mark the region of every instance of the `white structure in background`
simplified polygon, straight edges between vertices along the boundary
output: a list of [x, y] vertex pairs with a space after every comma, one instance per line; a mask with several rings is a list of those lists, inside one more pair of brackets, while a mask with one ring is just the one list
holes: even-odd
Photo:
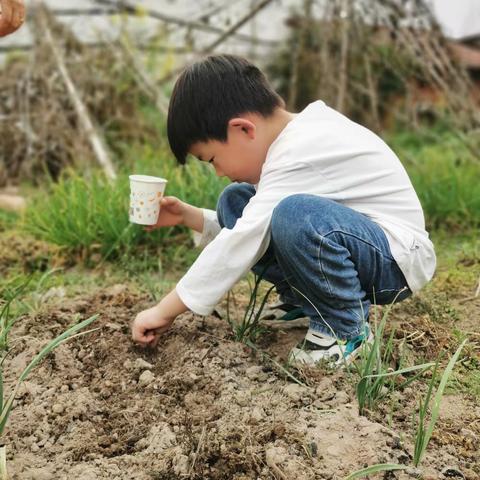
[[480, 0], [429, 0], [434, 14], [446, 37], [456, 40], [462, 40], [471, 38], [480, 37]]
[[[226, 29], [244, 15], [260, 0], [198, 0], [194, 3], [190, 0], [126, 0], [127, 3], [155, 10], [163, 14], [190, 21], [202, 22], [206, 21], [210, 25]], [[234, 53], [264, 56], [271, 47], [261, 45], [263, 40], [272, 41], [283, 39], [288, 31], [284, 21], [294, 8], [302, 9], [304, 0], [274, 0], [238, 31], [243, 34], [255, 36], [260, 40], [255, 46], [234, 38], [228, 39], [220, 50]], [[78, 15], [59, 17], [70, 26], [77, 37], [87, 42], [107, 38], [111, 40], [117, 37], [121, 29], [125, 28], [134, 37], [141, 41], [157, 31], [160, 24], [158, 20], [147, 17], [129, 17], [87, 16]], [[455, 41], [480, 36], [480, 0], [426, 0], [446, 36]], [[52, 9], [86, 9], [103, 6], [94, 0], [42, 0]], [[1, 40], [0, 46], [7, 45], [29, 45], [32, 40], [27, 24], [13, 35]], [[209, 44], [218, 37], [218, 33], [195, 30], [193, 36], [197, 49]], [[187, 32], [186, 27], [171, 25], [169, 39], [172, 45], [184, 45]], [[331, 0], [315, 0], [314, 5], [315, 15], [322, 16], [322, 6]], [[38, 0], [26, 0], [27, 11]], [[366, 4], [378, 2], [381, 6], [381, 0], [366, 0]], [[360, 4], [363, 0], [351, 0]]]

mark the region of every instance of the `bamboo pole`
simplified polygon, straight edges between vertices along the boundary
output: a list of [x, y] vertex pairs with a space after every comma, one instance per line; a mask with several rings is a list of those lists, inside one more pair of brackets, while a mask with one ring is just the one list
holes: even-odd
[[56, 64], [76, 112], [81, 126], [91, 145], [97, 160], [102, 167], [107, 177], [112, 180], [116, 178], [116, 174], [112, 163], [103, 140], [100, 134], [96, 129], [89, 115], [88, 110], [83, 101], [70, 76], [61, 53], [54, 40], [47, 21], [46, 16], [44, 11], [38, 13], [40, 25], [43, 30], [44, 37], [52, 51]]

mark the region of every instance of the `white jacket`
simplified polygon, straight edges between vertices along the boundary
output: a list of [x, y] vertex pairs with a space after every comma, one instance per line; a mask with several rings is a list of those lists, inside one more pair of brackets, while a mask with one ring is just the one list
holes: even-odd
[[269, 148], [256, 191], [232, 230], [220, 228], [214, 211], [204, 210], [204, 228], [202, 242], [206, 247], [177, 285], [176, 291], [186, 306], [194, 312], [203, 315], [209, 314], [222, 297], [264, 254], [270, 242], [270, 223], [273, 210], [283, 198], [296, 193], [314, 194], [333, 200], [366, 215], [384, 230], [393, 256], [404, 274], [410, 289], [415, 292], [431, 279], [435, 270], [436, 260], [433, 246], [426, 231], [422, 208], [407, 173], [398, 158], [380, 137], [326, 105], [321, 100], [311, 104], [288, 123]]

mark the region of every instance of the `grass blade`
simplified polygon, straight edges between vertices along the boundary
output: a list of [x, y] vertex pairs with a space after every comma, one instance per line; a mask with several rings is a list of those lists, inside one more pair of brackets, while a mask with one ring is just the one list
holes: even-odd
[[467, 341], [466, 338], [457, 349], [453, 356], [450, 359], [445, 369], [434, 397], [431, 412], [431, 417], [427, 429], [424, 429], [424, 422], [428, 405], [432, 391], [435, 376], [432, 377], [427, 395], [424, 402], [420, 404], [419, 418], [420, 422], [416, 435], [421, 437], [418, 442], [415, 442], [414, 461], [415, 466], [418, 466], [422, 458], [430, 440], [434, 428], [437, 421], [441, 402], [448, 380], [461, 352]]
[[371, 474], [378, 472], [384, 471], [403, 470], [407, 468], [405, 465], [393, 464], [376, 464], [354, 472], [348, 475], [344, 480], [352, 480], [358, 478], [364, 477]]
[[245, 342], [245, 344], [256, 351], [262, 355], [262, 358], [266, 358], [274, 364], [282, 372], [296, 383], [302, 386], [306, 387], [308, 386], [296, 377], [286, 368], [279, 363], [273, 358], [265, 352], [260, 349], [253, 343], [247, 339]]

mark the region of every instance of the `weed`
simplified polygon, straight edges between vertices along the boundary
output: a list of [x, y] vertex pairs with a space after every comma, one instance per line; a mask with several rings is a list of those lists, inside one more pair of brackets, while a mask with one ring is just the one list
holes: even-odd
[[247, 343], [247, 341], [254, 342], [265, 330], [260, 324], [259, 322], [261, 315], [269, 296], [275, 287], [271, 286], [264, 295], [259, 307], [257, 309], [257, 302], [258, 290], [264, 273], [268, 267], [268, 264], [260, 275], [254, 275], [254, 281], [253, 288], [249, 283], [251, 291], [250, 292], [250, 299], [241, 321], [237, 323], [231, 318], [230, 311], [230, 295], [227, 300], [227, 320], [233, 331], [235, 340]]
[[420, 463], [429, 442], [438, 417], [441, 400], [450, 375], [467, 340], [464, 340], [450, 359], [440, 380], [430, 411], [430, 420], [427, 425], [427, 415], [431, 401], [434, 384], [437, 382], [438, 360], [437, 360], [424, 400], [420, 399], [414, 451], [414, 457], [413, 461], [416, 468]]
[[4, 209], [0, 209], [0, 232], [8, 230], [12, 228], [17, 223], [19, 216], [17, 213], [3, 210]]
[[[392, 362], [394, 331], [393, 330], [384, 344], [384, 332], [387, 319], [393, 303], [385, 311], [379, 324], [375, 326], [375, 335], [373, 343], [363, 342], [359, 360], [352, 362], [353, 367], [360, 378], [357, 384], [356, 389], [357, 398], [359, 405], [359, 413], [364, 414], [366, 409], [372, 409], [387, 393], [397, 389], [402, 389], [415, 380], [426, 370], [432, 367], [435, 363], [427, 363], [394, 370], [390, 367]], [[398, 376], [413, 372], [417, 370], [416, 374], [397, 385], [395, 381]]]
[[344, 480], [353, 480], [357, 478], [361, 478], [378, 472], [385, 471], [403, 470], [407, 467], [403, 465], [393, 464], [377, 464], [362, 469], [354, 472], [348, 475]]
[[[430, 410], [430, 420], [427, 424], [427, 416], [433, 393], [433, 389], [437, 379], [439, 359], [435, 364], [427, 392], [423, 400], [420, 400], [414, 449], [413, 464], [417, 468], [422, 459], [429, 442], [438, 417], [441, 400], [450, 375], [467, 340], [464, 340], [451, 358], [442, 376], [433, 401], [433, 404]], [[370, 474], [381, 471], [406, 469], [406, 466], [391, 464], [376, 464], [355, 472], [349, 475], [345, 480], [351, 480], [369, 475]], [[417, 366], [392, 372], [385, 375], [393, 375], [410, 371], [414, 368], [421, 368], [424, 366]], [[375, 377], [380, 378], [380, 376], [371, 375], [368, 377]]]
[[29, 281], [28, 280], [22, 284], [18, 285], [12, 282], [1, 291], [0, 310], [0, 352], [6, 351], [8, 348], [8, 335], [15, 322], [15, 318], [11, 313], [12, 306], [18, 297], [24, 292], [28, 285]]

